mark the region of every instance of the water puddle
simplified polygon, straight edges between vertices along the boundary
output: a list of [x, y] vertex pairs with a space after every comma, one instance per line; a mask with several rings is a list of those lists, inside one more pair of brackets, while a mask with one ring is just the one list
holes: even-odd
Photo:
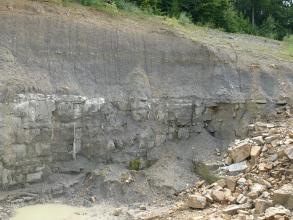
[[17, 209], [16, 210], [16, 214], [10, 219], [13, 220], [83, 220], [88, 218], [84, 208], [73, 207], [71, 206], [60, 204], [39, 204], [37, 205], [28, 206]]

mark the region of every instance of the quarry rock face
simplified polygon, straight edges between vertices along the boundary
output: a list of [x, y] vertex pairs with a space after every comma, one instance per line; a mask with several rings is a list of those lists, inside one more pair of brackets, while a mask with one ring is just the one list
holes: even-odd
[[[36, 14], [32, 16], [21, 10], [11, 12], [1, 11], [0, 16], [0, 175], [0, 186], [4, 187], [41, 181], [53, 171], [52, 165], [57, 161], [73, 161], [78, 153], [98, 162], [128, 163], [134, 156], [147, 160], [147, 151], [170, 140], [185, 140], [204, 131], [214, 137], [228, 140], [246, 134], [247, 130], [243, 129], [250, 121], [262, 115], [268, 116], [276, 113], [276, 109], [283, 114], [287, 114], [288, 107], [292, 102], [293, 92], [292, 63], [281, 63], [277, 73], [261, 61], [258, 69], [252, 71], [251, 64], [244, 55], [235, 55], [229, 51], [195, 42], [177, 33], [168, 33], [158, 30], [136, 30], [130, 27], [123, 28], [102, 23], [88, 22], [81, 19], [75, 21], [53, 14]], [[232, 162], [241, 162], [251, 155], [251, 146], [245, 145], [231, 153]], [[258, 156], [259, 150], [253, 148], [253, 157]], [[246, 164], [240, 163], [240, 170], [246, 169]], [[274, 138], [265, 138], [265, 143], [272, 142]], [[285, 100], [285, 105], [277, 104], [280, 99]], [[286, 154], [291, 157], [290, 149]]]

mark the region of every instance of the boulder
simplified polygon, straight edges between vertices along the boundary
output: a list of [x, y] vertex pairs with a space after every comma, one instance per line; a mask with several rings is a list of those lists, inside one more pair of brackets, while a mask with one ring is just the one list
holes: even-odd
[[255, 213], [257, 214], [261, 214], [265, 212], [265, 210], [273, 205], [273, 201], [271, 200], [260, 199], [256, 199], [255, 202]]
[[284, 150], [284, 154], [291, 160], [293, 160], [293, 145], [291, 145], [287, 146]]
[[229, 148], [228, 151], [229, 156], [231, 157], [234, 163], [237, 163], [242, 161], [246, 159], [250, 156], [251, 149], [251, 145], [248, 143], [246, 141], [235, 146]]
[[289, 184], [284, 185], [279, 189], [274, 191], [273, 198], [274, 205], [275, 204], [280, 204], [290, 209], [293, 209], [293, 184], [291, 183]]
[[258, 194], [259, 195], [264, 191], [266, 190], [266, 186], [263, 185], [258, 183], [254, 183], [250, 188], [250, 192], [253, 192]]
[[207, 203], [206, 197], [199, 195], [190, 195], [187, 200], [187, 205], [189, 208], [200, 209], [204, 209], [206, 207]]
[[233, 177], [226, 177], [226, 180], [225, 178], [227, 188], [230, 189], [233, 193], [234, 191], [236, 186], [237, 180], [237, 178]]
[[256, 158], [260, 155], [261, 151], [261, 147], [256, 145], [252, 146], [251, 149], [250, 156], [255, 159]]
[[211, 194], [212, 197], [214, 201], [221, 202], [225, 201], [225, 195], [224, 191], [218, 190], [213, 190]]
[[275, 207], [271, 207], [267, 209], [266, 208], [265, 215], [265, 219], [268, 220], [272, 220], [276, 219], [275, 216], [285, 216], [289, 217], [287, 218], [288, 220], [291, 215], [291, 214], [290, 210], [289, 210], [282, 206], [279, 206]]

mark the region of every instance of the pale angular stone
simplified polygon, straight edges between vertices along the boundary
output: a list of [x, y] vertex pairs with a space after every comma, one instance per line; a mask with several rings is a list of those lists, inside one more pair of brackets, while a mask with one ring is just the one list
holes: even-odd
[[264, 140], [262, 136], [258, 136], [251, 139], [255, 142], [255, 143], [259, 145], [263, 145], [264, 144]]
[[256, 199], [255, 202], [255, 211], [257, 214], [261, 214], [265, 212], [265, 210], [273, 205], [273, 201], [271, 200], [260, 199]]
[[251, 146], [249, 143], [245, 142], [243, 143], [241, 143], [228, 149], [229, 156], [231, 157], [234, 163], [237, 163], [242, 161], [246, 159], [250, 156]]
[[218, 202], [223, 202], [225, 199], [225, 193], [223, 191], [219, 190], [213, 190], [211, 195], [213, 199], [214, 200]]
[[237, 178], [233, 177], [228, 177], [224, 180], [226, 181], [227, 188], [231, 190], [233, 193], [234, 191], [236, 186], [237, 180]]
[[284, 144], [288, 146], [289, 145], [293, 144], [293, 139], [286, 139], [284, 143]]
[[242, 161], [242, 162], [232, 164], [228, 166], [224, 167], [222, 167], [222, 169], [227, 171], [231, 174], [233, 175], [236, 174], [243, 172], [248, 168], [247, 162], [246, 161]]
[[284, 149], [284, 154], [291, 160], [293, 160], [293, 145], [291, 145], [287, 147]]
[[247, 201], [247, 197], [242, 194], [241, 194], [236, 198], [236, 202], [239, 204], [243, 204]]
[[265, 123], [260, 122], [256, 122], [255, 125], [255, 130], [258, 131], [263, 131], [267, 130], [267, 127]]
[[225, 157], [224, 162], [226, 165], [231, 165], [233, 162], [232, 158], [228, 156], [229, 157]]
[[199, 195], [190, 195], [187, 200], [187, 205], [189, 208], [200, 209], [204, 209], [206, 207], [207, 203], [206, 197]]
[[214, 201], [211, 195], [211, 190], [209, 190], [203, 193], [203, 194], [206, 198], [208, 202], [212, 203]]
[[270, 143], [274, 140], [282, 138], [281, 137], [281, 135], [279, 134], [274, 134], [276, 135], [269, 136], [265, 138], [265, 142], [269, 144]]
[[37, 182], [41, 180], [42, 178], [43, 172], [41, 171], [39, 172], [27, 174], [26, 181], [29, 182]]
[[273, 148], [275, 148], [280, 145], [280, 140], [274, 140], [270, 142], [272, 143], [271, 144]]
[[243, 177], [241, 178], [240, 178], [237, 180], [237, 184], [241, 186], [243, 186], [247, 185], [247, 180]]
[[258, 193], [254, 192], [251, 192], [247, 193], [247, 196], [252, 199], [254, 199], [258, 198], [259, 194], [258, 196]]
[[250, 192], [254, 192], [258, 194], [259, 195], [264, 191], [266, 190], [266, 186], [263, 185], [258, 183], [254, 183], [250, 188]]
[[289, 210], [282, 206], [278, 206], [276, 207], [271, 207], [267, 209], [266, 208], [265, 215], [265, 219], [274, 219], [274, 216], [285, 216], [290, 217], [291, 215], [291, 214], [290, 210]]
[[232, 215], [237, 214], [238, 209], [239, 210], [242, 210], [243, 208], [243, 206], [241, 205], [229, 205], [229, 206], [223, 209], [223, 213]]
[[273, 200], [274, 204], [280, 204], [290, 209], [293, 209], [293, 187], [292, 182], [291, 184], [287, 184], [283, 186], [279, 189], [275, 191], [274, 190]]
[[256, 145], [255, 145], [251, 147], [251, 151], [250, 154], [252, 158], [256, 158], [260, 155], [261, 151], [261, 147]]

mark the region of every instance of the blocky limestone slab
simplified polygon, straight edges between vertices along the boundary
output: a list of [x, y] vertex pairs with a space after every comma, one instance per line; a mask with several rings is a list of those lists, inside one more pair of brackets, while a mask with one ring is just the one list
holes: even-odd
[[293, 209], [293, 184], [291, 183], [289, 184], [284, 185], [279, 189], [274, 191], [273, 200], [274, 204], [280, 204], [290, 209]]

